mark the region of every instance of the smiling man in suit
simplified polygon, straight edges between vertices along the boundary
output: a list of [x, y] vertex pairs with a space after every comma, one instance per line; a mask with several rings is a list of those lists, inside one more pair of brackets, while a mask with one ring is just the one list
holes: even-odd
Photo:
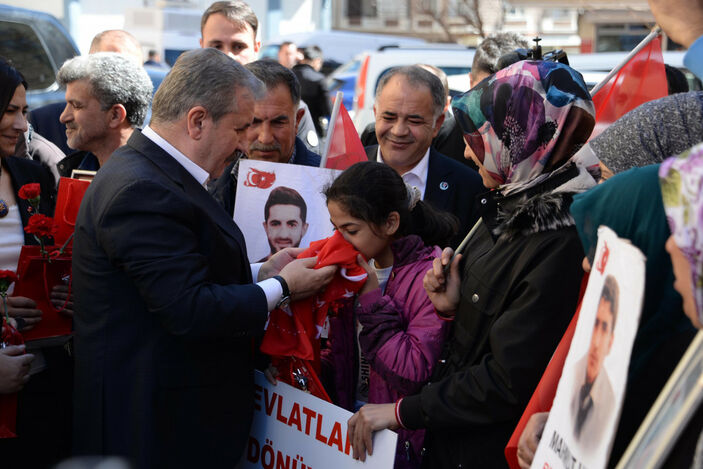
[[474, 224], [478, 217], [475, 202], [476, 196], [485, 190], [480, 177], [476, 172], [431, 148], [432, 139], [436, 136], [444, 120], [444, 109], [446, 101], [444, 88], [439, 78], [419, 66], [405, 66], [391, 69], [379, 80], [374, 107], [376, 135], [379, 145], [365, 147], [369, 159], [387, 164], [397, 171], [407, 183], [419, 189], [423, 199], [438, 209], [453, 213], [459, 220], [459, 232], [450, 245], [456, 247]]
[[262, 84], [249, 71], [216, 49], [199, 49], [182, 54], [154, 97], [151, 124], [142, 131], [135, 130], [126, 145], [117, 150], [100, 170], [86, 193], [77, 219], [73, 255], [73, 283], [75, 294], [75, 395], [74, 446], [77, 454], [126, 456], [137, 468], [168, 467], [234, 467], [242, 454], [251, 422], [254, 398], [252, 339], [263, 332], [269, 311], [292, 296], [306, 297], [330, 281], [335, 269], [312, 269], [315, 259], [294, 260], [296, 250], [283, 250], [262, 265], [249, 266], [243, 233], [204, 188], [209, 177], [217, 177], [233, 157], [253, 119], [254, 101], [261, 96]]

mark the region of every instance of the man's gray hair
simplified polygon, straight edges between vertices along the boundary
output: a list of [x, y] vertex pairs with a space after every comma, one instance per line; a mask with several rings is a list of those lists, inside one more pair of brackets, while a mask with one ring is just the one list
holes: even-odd
[[474, 78], [477, 73], [484, 73], [490, 75], [498, 71], [498, 61], [502, 55], [506, 54], [520, 48], [528, 49], [528, 44], [526, 40], [518, 34], [511, 32], [503, 32], [491, 35], [484, 39], [477, 48], [473, 59], [471, 73]]
[[274, 90], [277, 86], [282, 85], [289, 91], [293, 104], [298, 107], [301, 97], [301, 86], [296, 76], [291, 70], [275, 61], [268, 59], [264, 59], [255, 61], [245, 65], [245, 68], [254, 74], [265, 86], [268, 91]]
[[412, 86], [424, 86], [430, 91], [433, 104], [433, 115], [435, 119], [443, 113], [446, 103], [446, 98], [444, 86], [439, 78], [432, 73], [415, 64], [410, 66], [401, 66], [392, 68], [385, 73], [379, 80], [376, 90], [376, 97], [378, 97], [385, 86], [395, 75], [403, 75]]
[[264, 95], [264, 85], [247, 69], [217, 49], [205, 48], [191, 50], [181, 55], [158, 89], [154, 97], [152, 109], [152, 123], [166, 123], [176, 121], [194, 107], [199, 105], [205, 107], [215, 121], [227, 114], [236, 111], [235, 97], [238, 90], [245, 88], [251, 91], [256, 99]]
[[80, 80], [87, 80], [91, 86], [93, 95], [99, 102], [103, 111], [110, 109], [113, 105], [120, 104], [126, 108], [126, 118], [132, 127], [140, 127], [144, 122], [151, 99], [153, 90], [153, 84], [143, 67], [123, 54], [108, 52], [103, 52], [82, 56], [78, 56], [68, 60], [63, 64], [57, 75], [57, 81], [62, 86]]

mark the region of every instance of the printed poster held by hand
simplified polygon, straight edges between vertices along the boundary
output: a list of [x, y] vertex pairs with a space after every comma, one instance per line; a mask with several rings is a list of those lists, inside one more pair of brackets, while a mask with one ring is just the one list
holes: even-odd
[[557, 389], [553, 404], [531, 467], [535, 469], [549, 468], [555, 469], [604, 468], [607, 462], [620, 415], [632, 348], [639, 322], [643, 298], [645, 277], [645, 259], [642, 253], [628, 241], [620, 238], [609, 228], [601, 226], [598, 231], [598, 244], [574, 336]]
[[245, 159], [240, 161], [234, 212], [234, 220], [244, 235], [250, 262], [263, 262], [276, 252], [287, 247], [296, 247], [307, 248], [311, 242], [329, 237], [333, 233], [325, 198], [322, 192], [325, 186], [332, 183], [340, 171], [322, 168]]

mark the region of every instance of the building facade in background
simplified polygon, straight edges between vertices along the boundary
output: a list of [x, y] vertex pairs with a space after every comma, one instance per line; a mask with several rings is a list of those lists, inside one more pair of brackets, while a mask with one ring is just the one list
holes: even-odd
[[[475, 47], [485, 35], [498, 31], [513, 31], [528, 37], [541, 36], [544, 49], [561, 48], [570, 53], [606, 52], [631, 50], [648, 32], [655, 22], [645, 0], [248, 0], [262, 24], [259, 34], [263, 44], [287, 34], [331, 30], [412, 36], [434, 42], [455, 42]], [[64, 23], [82, 52], [87, 52], [90, 41], [97, 32], [107, 29], [127, 29], [141, 41], [145, 51], [153, 48], [172, 64], [179, 52], [198, 47], [200, 14], [210, 5], [211, 0], [64, 0], [6, 0], [7, 4], [50, 12]], [[667, 44], [666, 49], [676, 50], [677, 44]]]
[[[498, 31], [513, 31], [529, 37], [540, 36], [545, 49], [561, 48], [571, 53], [630, 51], [649, 31], [655, 22], [646, 0], [406, 0], [336, 0], [333, 15], [333, 28], [341, 30], [406, 35], [410, 33], [434, 42], [457, 42], [471, 46], [477, 45], [483, 36]], [[671, 44], [669, 50], [676, 46]]]

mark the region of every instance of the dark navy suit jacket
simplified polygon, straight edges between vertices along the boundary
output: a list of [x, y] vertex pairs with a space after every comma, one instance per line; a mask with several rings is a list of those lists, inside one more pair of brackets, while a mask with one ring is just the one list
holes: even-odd
[[136, 130], [126, 145], [117, 150], [96, 175], [83, 200], [76, 223], [73, 257], [75, 308], [75, 387], [74, 449], [77, 454], [118, 455], [127, 457], [137, 468], [166, 467], [233, 467], [243, 453], [252, 417], [254, 394], [251, 338], [262, 332], [267, 316], [265, 292], [253, 283], [242, 232], [208, 193], [174, 158]]
[[[430, 146], [427, 182], [423, 201], [430, 203], [434, 208], [454, 214], [459, 220], [459, 231], [449, 245], [455, 249], [478, 219], [479, 215], [477, 196], [486, 191], [480, 176], [472, 169], [442, 154]], [[372, 145], [365, 148], [369, 160], [376, 162], [378, 145]]]

